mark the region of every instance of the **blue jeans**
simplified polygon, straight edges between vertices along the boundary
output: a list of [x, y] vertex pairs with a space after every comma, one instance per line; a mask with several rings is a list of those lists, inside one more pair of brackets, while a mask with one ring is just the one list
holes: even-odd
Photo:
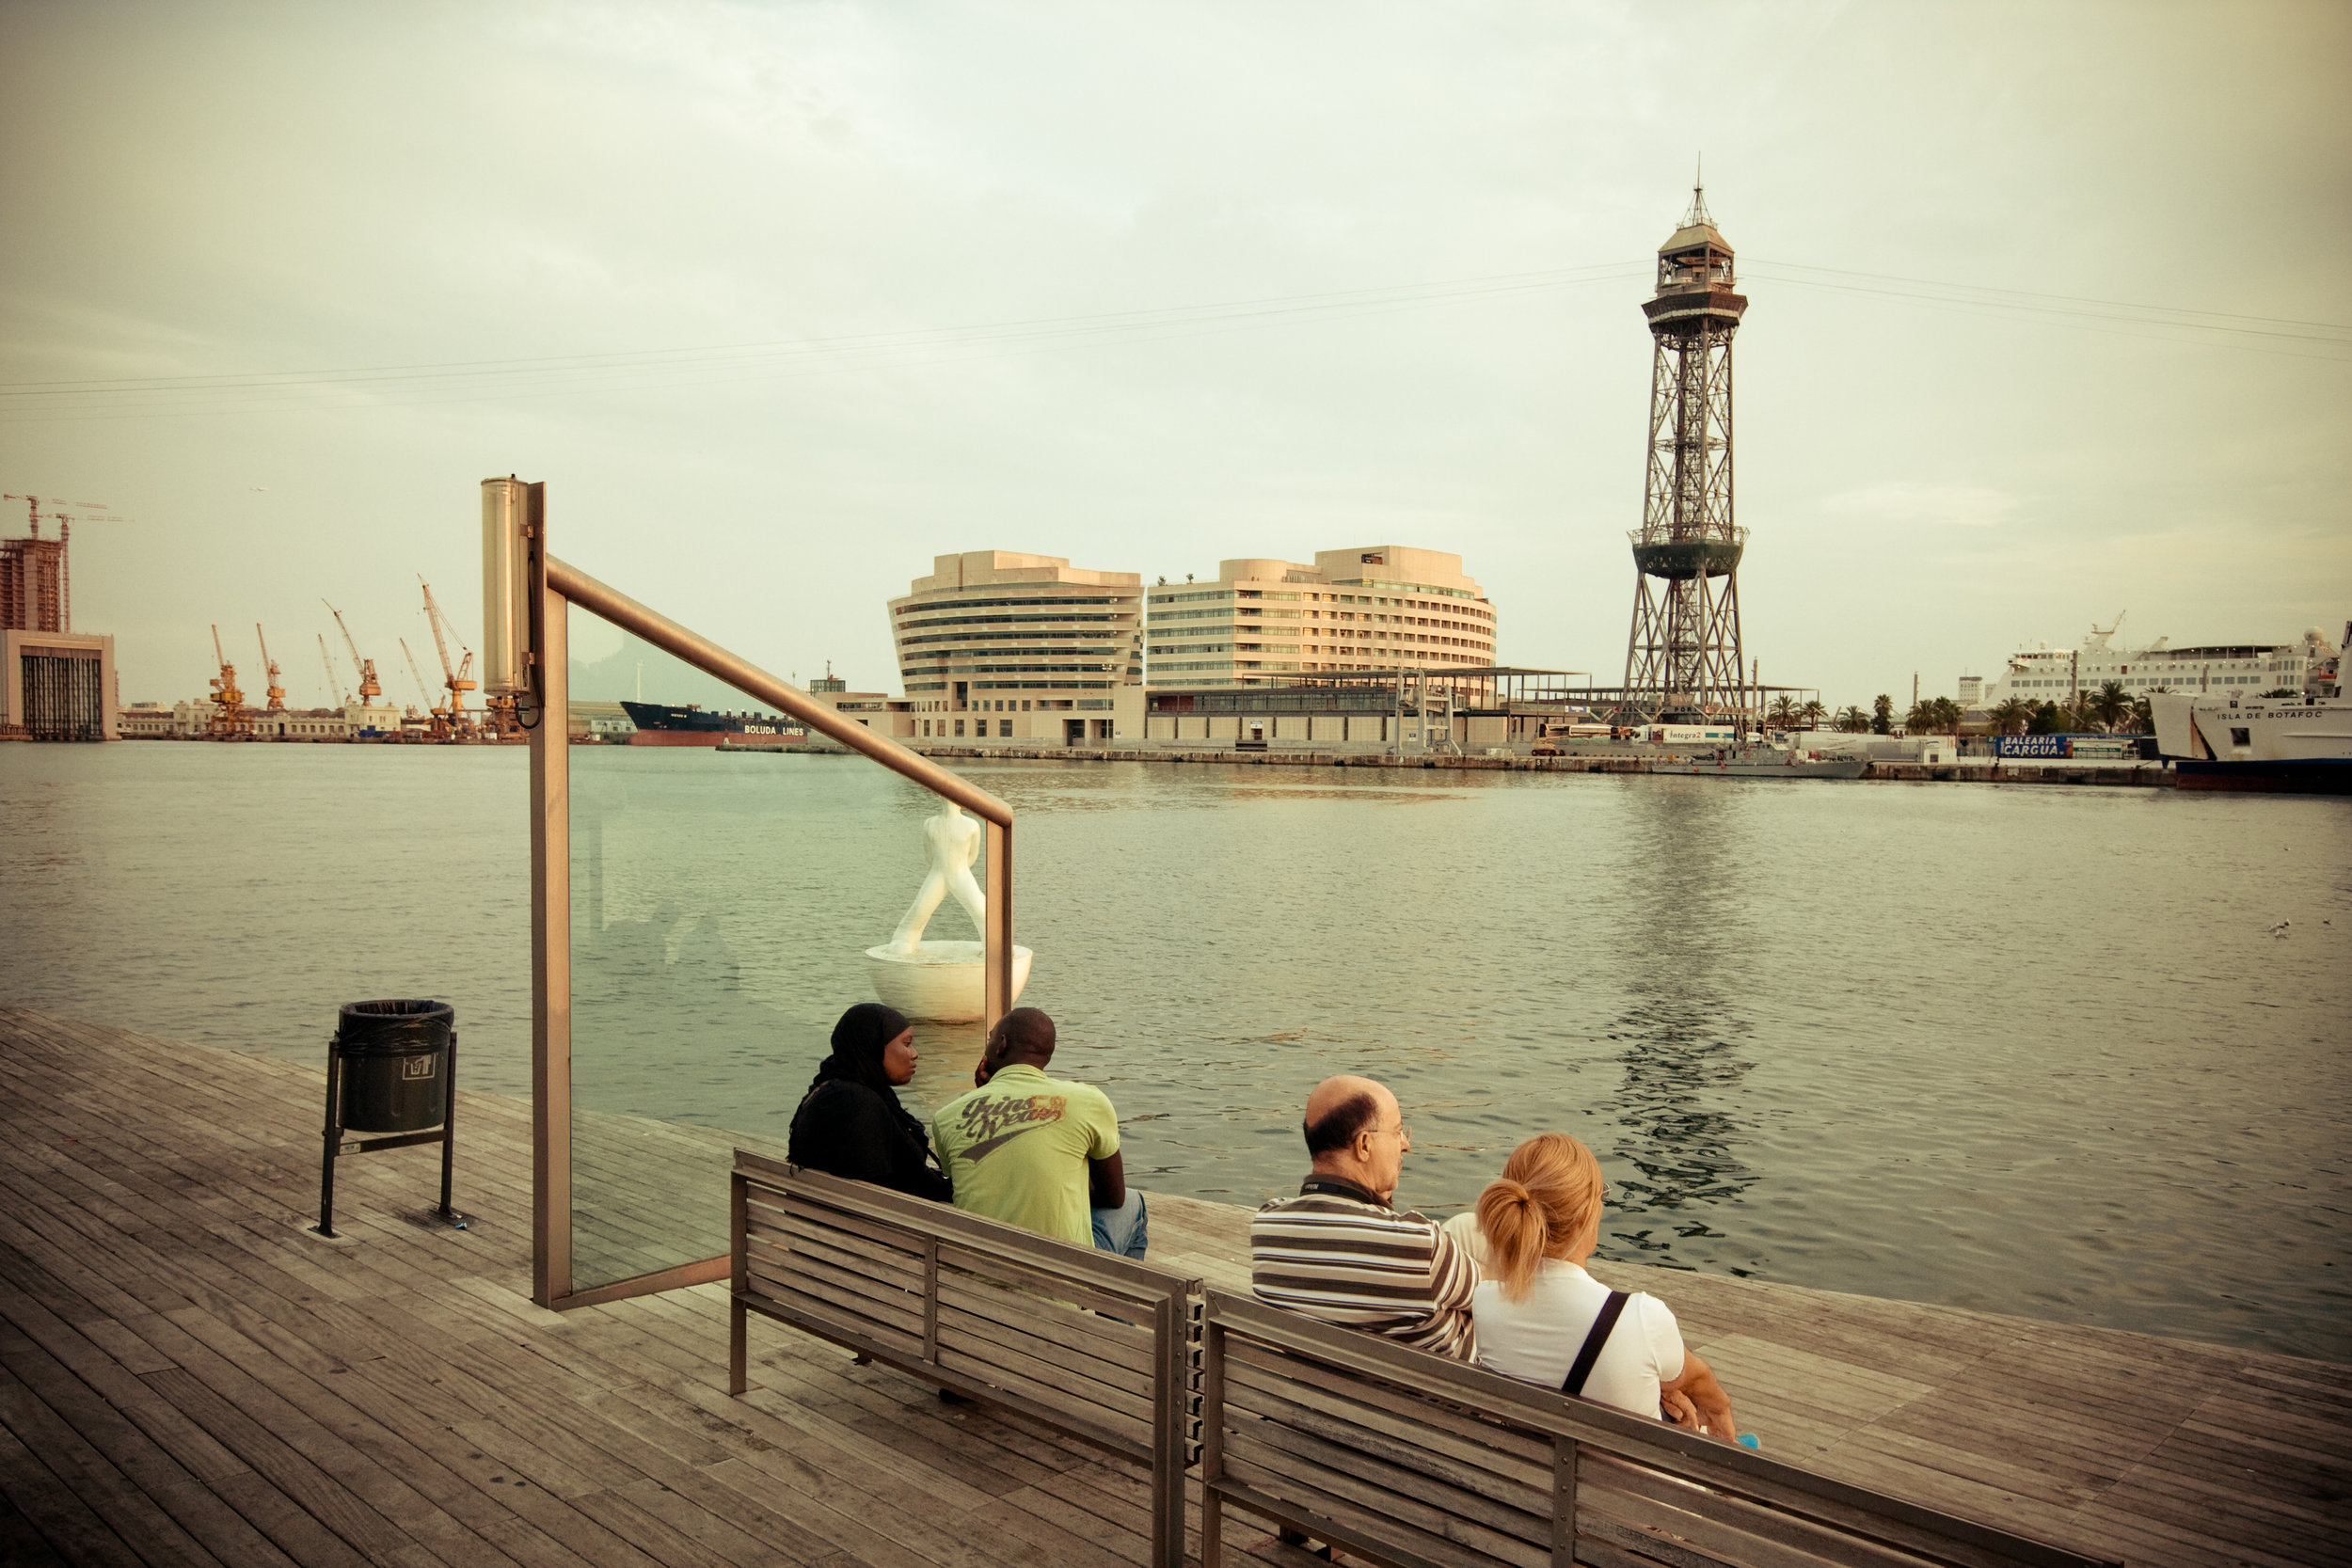
[[1122, 1205], [1115, 1209], [1091, 1209], [1093, 1243], [1096, 1248], [1130, 1259], [1143, 1259], [1148, 1245], [1148, 1216], [1141, 1191], [1130, 1189]]

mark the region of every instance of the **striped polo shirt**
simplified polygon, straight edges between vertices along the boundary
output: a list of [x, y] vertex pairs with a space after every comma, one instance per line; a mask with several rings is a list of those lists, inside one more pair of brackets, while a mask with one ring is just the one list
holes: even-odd
[[1387, 1336], [1406, 1345], [1472, 1362], [1477, 1354], [1470, 1300], [1481, 1277], [1477, 1265], [1438, 1225], [1416, 1212], [1398, 1212], [1357, 1182], [1318, 1175], [1305, 1181], [1297, 1197], [1269, 1202], [1254, 1214], [1250, 1227], [1253, 1292], [1259, 1300], [1320, 1321]]

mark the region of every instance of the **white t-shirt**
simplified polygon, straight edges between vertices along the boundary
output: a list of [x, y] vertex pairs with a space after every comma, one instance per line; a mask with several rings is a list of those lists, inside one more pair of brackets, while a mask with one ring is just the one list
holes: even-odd
[[[1559, 1389], [1611, 1291], [1577, 1264], [1544, 1259], [1525, 1300], [1506, 1301], [1497, 1279], [1484, 1276], [1472, 1294], [1480, 1367], [1549, 1388]], [[1658, 1417], [1661, 1385], [1682, 1375], [1686, 1353], [1675, 1318], [1665, 1305], [1645, 1292], [1632, 1292], [1581, 1389], [1584, 1397], [1639, 1415]], [[1489, 1250], [1470, 1212], [1449, 1220], [1446, 1227], [1486, 1266]]]

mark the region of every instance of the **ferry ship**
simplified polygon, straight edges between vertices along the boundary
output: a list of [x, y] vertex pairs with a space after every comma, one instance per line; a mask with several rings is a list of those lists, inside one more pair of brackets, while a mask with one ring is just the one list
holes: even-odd
[[[2340, 684], [2341, 653], [2333, 653], [2308, 668], [2299, 696], [2207, 693], [2155, 694], [2149, 699], [2160, 752], [2174, 762], [2176, 786], [2180, 788], [2352, 794], [2352, 700], [2343, 696]], [[2352, 623], [2346, 623], [2345, 641], [2352, 644]]]
[[2317, 627], [2307, 631], [2299, 642], [2285, 644], [2219, 644], [2175, 648], [2163, 637], [2136, 649], [2116, 642], [2125, 618], [2121, 612], [2109, 626], [2093, 626], [2077, 648], [2051, 648], [2047, 643], [2011, 655], [2002, 674], [1974, 689], [1976, 677], [1962, 678], [1963, 705], [1990, 709], [2013, 697], [2036, 705], [2069, 703], [2115, 681], [2132, 698], [2165, 692], [2243, 697], [2299, 691], [2310, 673], [2338, 657]]
[[638, 746], [680, 746], [715, 748], [729, 744], [755, 743], [771, 748], [806, 740], [806, 730], [777, 715], [708, 711], [697, 705], [673, 705], [624, 700], [620, 705], [636, 727], [628, 743]]

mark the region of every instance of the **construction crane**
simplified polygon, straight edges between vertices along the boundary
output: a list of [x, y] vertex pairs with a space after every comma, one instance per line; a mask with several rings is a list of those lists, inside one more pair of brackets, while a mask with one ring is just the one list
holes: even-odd
[[214, 624], [212, 630], [219, 673], [210, 681], [214, 709], [208, 720], [207, 734], [214, 738], [232, 737], [249, 731], [250, 721], [246, 715], [233, 665], [227, 660], [216, 627]]
[[270, 657], [261, 625], [256, 623], [256, 631], [266, 673], [266, 712], [276, 714], [285, 711], [285, 689], [280, 683], [281, 673], [279, 665]]
[[373, 660], [362, 658], [341, 613], [328, 602], [322, 600], [336, 620], [353, 662], [360, 676], [358, 698], [363, 704], [382, 695], [382, 690]]
[[472, 653], [459, 641], [463, 660], [453, 668], [447, 646], [448, 640], [456, 639], [456, 633], [434, 598], [429, 584], [420, 577], [425, 609], [444, 673], [449, 698], [446, 721], [453, 735], [462, 735], [472, 726], [464, 705], [464, 693], [475, 689], [477, 684], [471, 677]]
[[72, 522], [116, 522], [128, 520], [110, 514], [103, 503], [51, 501], [52, 511], [46, 515], [58, 525], [58, 537], [53, 546], [40, 542], [41, 499], [31, 494], [8, 494], [0, 499], [27, 501], [30, 539], [37, 543], [22, 547], [32, 557], [26, 580], [20, 588], [25, 603], [8, 605], [10, 623], [33, 631], [71, 632], [70, 584], [70, 537]]
[[423, 711], [431, 716], [434, 733], [438, 736], [445, 725], [443, 710], [434, 705], [430, 688], [426, 685], [413, 654], [408, 648], [404, 639], [397, 639], [424, 704]]
[[329, 707], [348, 705], [349, 697], [341, 686], [339, 678], [332, 665], [331, 657], [323, 635], [319, 633], [318, 641], [324, 667], [328, 677], [327, 695]]

